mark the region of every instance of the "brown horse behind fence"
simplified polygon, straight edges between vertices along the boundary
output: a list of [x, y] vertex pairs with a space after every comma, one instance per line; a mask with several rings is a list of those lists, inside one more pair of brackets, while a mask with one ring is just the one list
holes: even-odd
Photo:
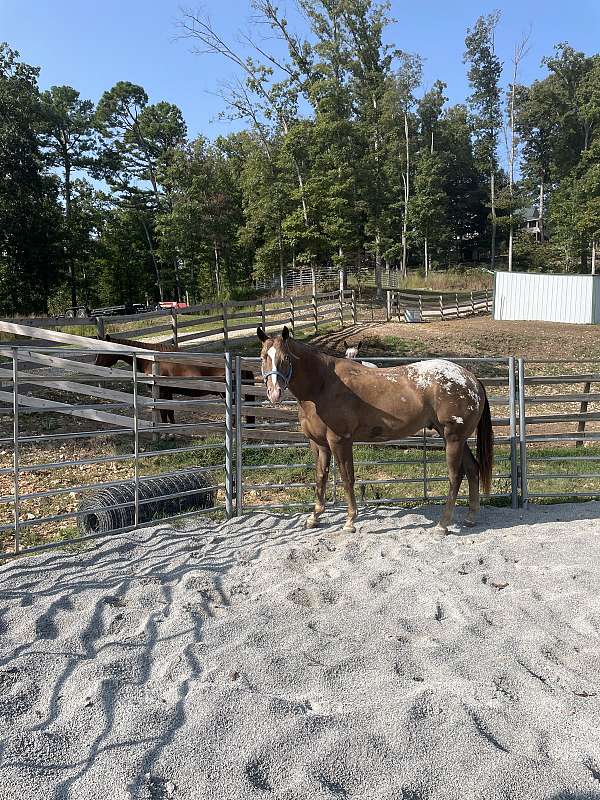
[[[438, 527], [446, 531], [452, 521], [457, 496], [465, 473], [469, 483], [469, 509], [464, 524], [474, 526], [480, 505], [479, 483], [487, 494], [491, 484], [493, 455], [493, 434], [489, 404], [483, 384], [468, 370], [452, 362], [440, 359], [422, 361], [399, 367], [371, 369], [353, 360], [330, 356], [290, 337], [286, 326], [280, 336], [269, 336], [259, 326], [257, 334], [262, 343], [262, 371], [270, 401], [278, 404], [287, 386], [299, 402], [299, 418], [302, 431], [308, 438], [316, 459], [316, 499], [314, 511], [307, 520], [307, 527], [315, 527], [325, 507], [325, 491], [332, 452], [339, 468], [348, 501], [348, 518], [344, 529], [353, 530], [357, 511], [354, 490], [353, 442], [383, 442], [410, 436], [425, 428], [434, 428], [445, 441], [450, 490]], [[467, 444], [468, 438], [477, 430], [477, 461]]]
[[[160, 377], [177, 378], [196, 378], [225, 383], [225, 369], [219, 366], [199, 365], [187, 362], [168, 359], [158, 360], [158, 372]], [[180, 386], [174, 387], [159, 385], [159, 400], [172, 401], [174, 394], [192, 397], [202, 397], [210, 395], [225, 397], [225, 388], [221, 393], [219, 390]], [[170, 344], [141, 342], [124, 338], [112, 339], [107, 335], [104, 340], [129, 347], [161, 352], [179, 352], [178, 348]], [[95, 361], [98, 366], [111, 367], [120, 360], [132, 365], [133, 361], [133, 355], [116, 351], [106, 351], [97, 355]], [[137, 358], [138, 370], [147, 375], [152, 375], [153, 360], [145, 358], [138, 354]], [[170, 408], [160, 408], [161, 422], [175, 424], [174, 410]], [[254, 384], [254, 374], [250, 371], [242, 371], [242, 381]], [[254, 424], [255, 420], [254, 416], [246, 416], [247, 424]], [[247, 400], [251, 402], [255, 398], [248, 395]]]

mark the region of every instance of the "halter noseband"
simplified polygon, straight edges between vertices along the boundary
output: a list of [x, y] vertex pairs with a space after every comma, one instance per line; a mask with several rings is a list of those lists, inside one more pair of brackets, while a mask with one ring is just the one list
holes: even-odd
[[290, 364], [288, 373], [284, 374], [277, 369], [273, 369], [265, 373], [261, 363], [261, 372], [263, 380], [266, 386], [268, 380], [268, 376], [275, 375], [282, 379], [284, 383], [283, 390], [287, 389], [292, 376], [292, 365]]

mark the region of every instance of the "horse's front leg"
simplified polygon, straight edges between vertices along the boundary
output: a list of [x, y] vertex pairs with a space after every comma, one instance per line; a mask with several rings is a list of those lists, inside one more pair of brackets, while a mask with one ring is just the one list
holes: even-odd
[[315, 458], [315, 504], [313, 513], [307, 518], [306, 525], [307, 528], [313, 528], [318, 526], [318, 518], [325, 508], [325, 496], [329, 472], [331, 457], [331, 451], [328, 446], [321, 446], [310, 440], [310, 446]]
[[347, 520], [344, 526], [344, 530], [354, 532], [355, 528], [354, 521], [357, 516], [357, 508], [354, 490], [355, 477], [354, 473], [353, 452], [353, 440], [336, 436], [335, 440], [330, 440], [329, 443], [339, 469], [341, 478], [344, 486], [348, 507], [348, 515]]

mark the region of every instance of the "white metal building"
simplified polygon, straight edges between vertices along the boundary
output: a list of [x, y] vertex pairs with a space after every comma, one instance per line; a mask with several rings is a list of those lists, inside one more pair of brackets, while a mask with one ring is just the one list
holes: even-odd
[[577, 275], [501, 272], [496, 272], [494, 278], [494, 296], [493, 317], [497, 320], [537, 320], [587, 324], [592, 323], [600, 323], [600, 275]]

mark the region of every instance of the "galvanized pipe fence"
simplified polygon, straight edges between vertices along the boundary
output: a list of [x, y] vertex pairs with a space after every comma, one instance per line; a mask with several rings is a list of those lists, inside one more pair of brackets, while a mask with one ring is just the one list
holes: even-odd
[[[95, 365], [95, 350], [0, 348], [0, 555], [5, 557], [92, 538], [79, 530], [81, 501], [97, 488], [117, 488], [133, 482], [133, 523], [115, 533], [139, 526], [146, 500], [140, 494], [140, 482], [153, 475], [171, 479], [192, 472], [206, 476], [206, 485], [217, 497], [214, 506], [176, 515], [178, 520], [190, 515], [215, 513], [230, 517], [255, 510], [297, 511], [313, 504], [315, 463], [298, 425], [296, 401], [288, 395], [279, 407], [269, 405], [260, 377], [260, 359], [221, 354], [130, 352], [130, 365], [124, 368]], [[600, 401], [600, 361], [536, 361], [511, 357], [451, 359], [472, 369], [487, 387], [496, 437], [492, 491], [485, 502], [516, 507], [532, 501], [545, 502], [600, 498], [600, 411], [593, 410]], [[433, 504], [444, 501], [447, 481], [442, 439], [428, 430], [399, 441], [355, 446], [356, 490], [360, 506]], [[207, 375], [167, 377], [141, 369], [146, 361], [170, 361], [207, 370]], [[345, 505], [337, 468], [332, 464], [327, 499], [329, 508]], [[368, 357], [379, 366], [405, 365], [417, 359]], [[169, 410], [177, 414], [175, 424], [160, 419]], [[186, 399], [173, 399], [174, 391]]]

